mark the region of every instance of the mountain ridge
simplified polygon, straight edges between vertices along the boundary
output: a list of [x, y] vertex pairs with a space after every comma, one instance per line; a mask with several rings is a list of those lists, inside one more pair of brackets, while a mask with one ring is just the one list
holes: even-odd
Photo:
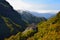
[[18, 10], [16, 11], [23, 13], [21, 12], [25, 11], [37, 17], [46, 17], [44, 18], [49, 19], [51, 17], [56, 15], [56, 13], [40, 13], [31, 11], [25, 10]]
[[34, 23], [36, 24], [42, 21], [46, 21], [47, 19], [44, 17], [38, 17], [33, 15], [29, 12], [23, 11], [18, 11], [21, 15], [22, 19], [26, 21], [31, 24]]

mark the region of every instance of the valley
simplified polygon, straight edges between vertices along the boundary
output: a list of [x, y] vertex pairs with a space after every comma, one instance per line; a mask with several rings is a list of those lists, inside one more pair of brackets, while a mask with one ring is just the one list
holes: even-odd
[[0, 3], [0, 40], [60, 40], [60, 12], [59, 12], [55, 14], [50, 13], [52, 14], [49, 13], [42, 13], [44, 14], [40, 13], [33, 12], [27, 11], [23, 11], [25, 10], [21, 11], [20, 10], [18, 11], [19, 10], [14, 10], [14, 8], [5, 0], [1, 0]]

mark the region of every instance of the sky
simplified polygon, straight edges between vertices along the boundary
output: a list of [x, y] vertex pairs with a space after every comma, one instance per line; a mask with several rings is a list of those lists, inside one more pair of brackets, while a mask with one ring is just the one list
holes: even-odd
[[60, 11], [60, 0], [5, 0], [7, 1], [11, 4], [9, 5], [12, 5], [15, 10], [26, 10], [33, 11], [41, 13], [46, 13], [50, 12], [55, 13], [59, 11]]

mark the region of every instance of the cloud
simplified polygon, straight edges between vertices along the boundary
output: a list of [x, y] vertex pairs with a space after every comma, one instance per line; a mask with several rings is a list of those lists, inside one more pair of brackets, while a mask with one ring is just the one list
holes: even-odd
[[41, 13], [43, 13], [54, 12], [52, 13], [60, 11], [59, 9], [60, 9], [59, 3], [58, 5], [56, 4], [32, 4], [26, 3], [22, 0], [5, 0], [7, 1], [12, 5], [14, 9], [19, 10], [26, 10], [33, 11]]
[[60, 10], [60, 4], [32, 4], [32, 8], [30, 9], [41, 10]]
[[56, 13], [60, 11], [60, 10], [35, 10], [36, 12], [43, 13]]
[[13, 8], [17, 10], [18, 9], [28, 9], [32, 6], [31, 5], [26, 3], [21, 0], [5, 0], [8, 1], [13, 7]]
[[31, 11], [41, 13], [58, 13], [60, 10], [28, 10]]
[[46, 8], [47, 5], [41, 4], [31, 4], [31, 8], [29, 9], [32, 9], [37, 10]]

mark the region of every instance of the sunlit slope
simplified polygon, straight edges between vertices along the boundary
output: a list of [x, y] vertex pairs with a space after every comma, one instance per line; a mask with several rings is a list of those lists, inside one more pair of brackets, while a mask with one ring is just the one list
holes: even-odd
[[33, 34], [35, 35], [27, 39], [29, 40], [33, 39], [31, 40], [60, 40], [60, 11], [58, 14], [47, 21], [42, 23], [43, 24], [39, 23], [38, 26], [38, 32], [35, 34]]

